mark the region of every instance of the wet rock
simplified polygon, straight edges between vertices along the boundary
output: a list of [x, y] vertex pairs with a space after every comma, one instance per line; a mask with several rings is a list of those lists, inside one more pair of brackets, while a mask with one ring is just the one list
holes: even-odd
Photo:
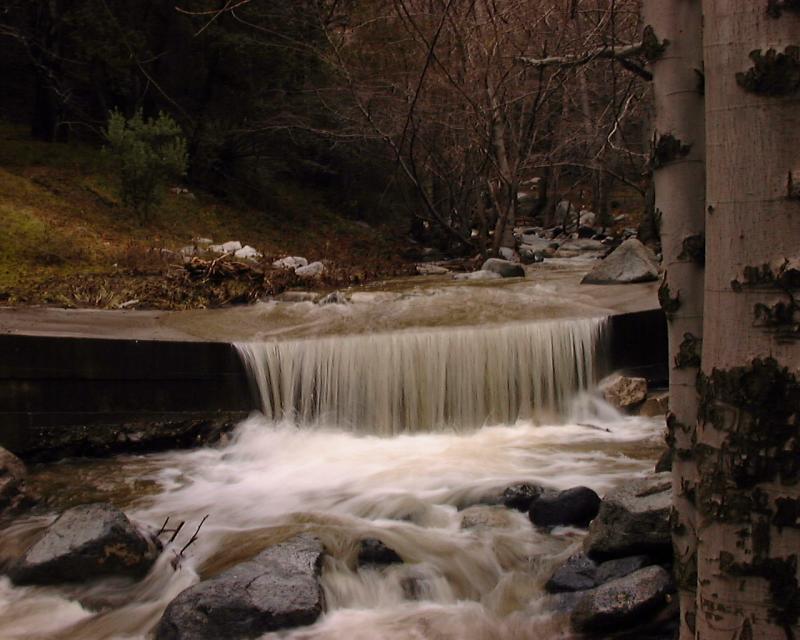
[[616, 375], [604, 380], [599, 386], [601, 392], [608, 403], [619, 409], [625, 410], [635, 406], [643, 402], [647, 396], [647, 380], [644, 378]]
[[472, 272], [455, 274], [453, 277], [454, 280], [465, 280], [472, 281], [501, 279], [503, 277], [496, 272], [485, 270], [480, 270]]
[[598, 585], [603, 584], [621, 578], [652, 564], [648, 556], [644, 555], [637, 555], [627, 557], [609, 560], [600, 564], [597, 568], [596, 574], [596, 581]]
[[660, 566], [651, 566], [639, 570], [626, 576], [609, 582], [587, 592], [579, 599], [571, 615], [571, 622], [575, 630], [596, 635], [610, 629], [617, 630], [644, 622], [652, 615], [665, 607], [669, 602], [668, 595], [674, 590], [671, 578], [668, 572]]
[[481, 270], [496, 273], [505, 278], [514, 277], [524, 277], [525, 273], [523, 267], [516, 263], [506, 260], [495, 258], [490, 258], [483, 263]]
[[308, 265], [308, 261], [306, 258], [298, 256], [287, 256], [274, 261], [271, 265], [275, 268], [290, 269], [295, 269], [299, 267], [303, 267]]
[[669, 472], [672, 470], [673, 456], [671, 448], [667, 448], [661, 455], [656, 463], [654, 471], [657, 473]]
[[545, 490], [540, 486], [522, 482], [513, 484], [505, 488], [502, 494], [502, 504], [508, 508], [526, 512], [529, 510], [532, 502], [542, 496]]
[[545, 256], [544, 253], [549, 248], [546, 246], [539, 251], [530, 245], [524, 244], [519, 247], [519, 253], [521, 260], [524, 264], [529, 264], [541, 262], [543, 261]]
[[324, 595], [318, 580], [323, 553], [323, 548], [319, 540], [307, 534], [302, 534], [265, 550], [254, 558], [235, 566], [212, 579], [200, 583], [182, 592], [167, 607], [155, 631], [155, 640], [235, 640], [256, 638], [271, 631], [311, 624], [317, 620], [324, 608]]
[[509, 261], [514, 262], [518, 262], [519, 257], [516, 253], [513, 248], [509, 247], [500, 247], [498, 251], [499, 256], [503, 259]]
[[122, 576], [136, 578], [144, 576], [153, 564], [161, 551], [161, 545], [154, 535], [142, 531], [132, 524], [123, 512], [108, 504], [96, 503], [72, 508], [61, 514], [58, 518], [10, 569], [9, 575], [16, 584], [49, 584], [84, 581], [107, 576]]
[[347, 304], [348, 301], [344, 293], [340, 291], [335, 291], [328, 294], [319, 300], [318, 304], [322, 305], [335, 304]]
[[592, 226], [588, 226], [580, 225], [577, 231], [578, 237], [580, 239], [591, 239], [598, 242], [600, 240], [593, 237], [596, 235], [596, 229]]
[[550, 495], [546, 494], [534, 501], [530, 508], [529, 517], [534, 524], [541, 527], [566, 526], [586, 527], [597, 514], [601, 502], [597, 493], [586, 487], [576, 487]]
[[671, 479], [669, 474], [659, 474], [654, 476], [627, 482], [606, 495], [584, 541], [584, 550], [588, 556], [596, 560], [602, 560], [644, 554], [658, 558], [669, 557], [672, 551], [669, 518], [671, 503]]
[[653, 417], [667, 414], [669, 403], [669, 394], [665, 392], [660, 393], [648, 394], [638, 412], [640, 416], [649, 417]]
[[555, 571], [545, 585], [545, 589], [551, 593], [560, 593], [580, 591], [594, 588], [598, 584], [597, 577], [597, 564], [583, 553], [573, 554], [562, 566]]
[[521, 247], [525, 246], [534, 252], [540, 252], [549, 248], [552, 241], [533, 234], [525, 234], [522, 236]]
[[304, 266], [302, 266], [295, 268], [295, 274], [302, 278], [313, 278], [321, 276], [325, 269], [323, 263], [318, 261], [316, 261]]
[[25, 500], [25, 481], [27, 473], [25, 465], [19, 458], [9, 451], [4, 448], [0, 447], [0, 513], [7, 511], [12, 511], [19, 507]]
[[386, 565], [398, 563], [403, 563], [403, 559], [392, 549], [383, 543], [380, 539], [368, 538], [360, 541], [358, 555], [358, 566], [373, 565]]
[[601, 262], [596, 265], [580, 282], [588, 284], [619, 284], [654, 281], [658, 279], [659, 270], [655, 255], [638, 240], [631, 238], [621, 244]]

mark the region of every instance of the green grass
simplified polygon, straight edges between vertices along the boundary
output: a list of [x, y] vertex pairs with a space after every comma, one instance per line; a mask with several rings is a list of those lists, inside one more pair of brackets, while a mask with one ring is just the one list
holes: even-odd
[[364, 228], [340, 216], [326, 206], [322, 195], [308, 188], [287, 182], [275, 185], [271, 208], [264, 211], [245, 206], [236, 206], [194, 188], [190, 195], [166, 192], [151, 222], [142, 226], [122, 204], [116, 192], [115, 180], [102, 149], [86, 144], [45, 143], [31, 139], [26, 129], [0, 121], [0, 292], [53, 277], [68, 277], [72, 274], [111, 272], [129, 256], [154, 248], [180, 249], [195, 237], [208, 237], [217, 242], [237, 240], [255, 247], [266, 255], [301, 254], [310, 259], [332, 259], [340, 262], [355, 261], [368, 257], [387, 257], [397, 249], [378, 232]]

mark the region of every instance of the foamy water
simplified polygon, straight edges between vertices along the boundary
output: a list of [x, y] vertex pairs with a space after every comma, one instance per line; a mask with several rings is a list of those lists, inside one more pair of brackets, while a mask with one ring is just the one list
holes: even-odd
[[[135, 585], [110, 580], [87, 586], [17, 588], [0, 578], [0, 637], [9, 640], [43, 638], [94, 640], [146, 637], [171, 599], [202, 577], [208, 577], [302, 530], [319, 535], [329, 552], [322, 577], [329, 610], [314, 626], [265, 637], [308, 639], [423, 638], [427, 639], [552, 638], [568, 637], [564, 621], [546, 611], [542, 586], [554, 566], [581, 540], [582, 532], [566, 528], [547, 534], [535, 530], [524, 514], [499, 508], [485, 512], [492, 525], [461, 529], [463, 510], [513, 482], [524, 480], [557, 488], [586, 485], [602, 494], [613, 486], [651, 469], [661, 438], [662, 420], [624, 417], [588, 395], [574, 401], [571, 414], [564, 424], [489, 426], [467, 433], [446, 431], [382, 438], [327, 428], [301, 429], [290, 423], [273, 423], [256, 414], [240, 425], [227, 446], [185, 452], [121, 458], [114, 462], [84, 462], [40, 471], [40, 482], [89, 483], [87, 498], [113, 498], [133, 518], [158, 528], [169, 515], [171, 524], [185, 519], [185, 528], [146, 578]], [[357, 542], [364, 537], [378, 537], [404, 557], [405, 563], [382, 569], [356, 569]], [[53, 518], [48, 514], [19, 520], [0, 534], [0, 549], [18, 549]], [[174, 569], [171, 562], [204, 516], [209, 516], [197, 539]]]

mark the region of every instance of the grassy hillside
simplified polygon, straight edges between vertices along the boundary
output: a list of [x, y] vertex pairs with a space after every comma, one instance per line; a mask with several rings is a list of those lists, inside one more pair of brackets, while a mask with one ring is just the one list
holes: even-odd
[[[401, 268], [397, 255], [401, 249], [391, 239], [391, 231], [370, 228], [343, 218], [328, 209], [319, 194], [288, 184], [277, 185], [273, 210], [263, 211], [234, 206], [197, 189], [189, 193], [168, 192], [152, 223], [144, 226], [137, 223], [119, 200], [104, 152], [87, 144], [49, 144], [32, 140], [23, 128], [0, 122], [0, 301], [7, 303], [53, 303], [71, 306], [113, 306], [133, 291], [113, 292], [118, 287], [136, 287], [131, 278], [162, 278], [170, 266], [160, 257], [160, 249], [178, 250], [196, 237], [206, 237], [218, 242], [237, 240], [257, 248], [268, 258], [289, 254], [333, 261], [341, 270], [354, 269], [364, 271], [358, 279]], [[177, 306], [195, 306], [191, 301]]]

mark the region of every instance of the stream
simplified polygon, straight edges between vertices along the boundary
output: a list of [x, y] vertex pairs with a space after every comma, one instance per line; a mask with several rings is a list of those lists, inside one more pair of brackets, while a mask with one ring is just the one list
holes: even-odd
[[[442, 328], [443, 322], [356, 335], [323, 337], [263, 335], [237, 344], [263, 408], [241, 423], [227, 440], [216, 447], [98, 460], [77, 459], [32, 467], [28, 487], [42, 499], [35, 509], [0, 531], [0, 562], [16, 556], [65, 508], [94, 501], [111, 502], [154, 529], [184, 521], [186, 525], [146, 577], [137, 583], [115, 580], [55, 587], [16, 587], [0, 576], [0, 639], [118, 640], [147, 638], [167, 604], [184, 589], [305, 530], [320, 537], [327, 551], [321, 578], [328, 610], [313, 626], [271, 634], [264, 638], [472, 640], [571, 637], [567, 621], [549, 608], [543, 586], [555, 566], [572, 553], [586, 532], [564, 526], [547, 533], [535, 529], [525, 513], [489, 506], [510, 483], [526, 481], [560, 490], [584, 484], [602, 495], [611, 488], [651, 471], [662, 446], [663, 418], [625, 417], [603, 402], [594, 387], [603, 372], [604, 317], [580, 313], [578, 319], [541, 320], [534, 318], [476, 327]], [[400, 554], [405, 563], [381, 568], [356, 568], [357, 545], [363, 538], [378, 538]], [[202, 521], [196, 541], [180, 553]]]

